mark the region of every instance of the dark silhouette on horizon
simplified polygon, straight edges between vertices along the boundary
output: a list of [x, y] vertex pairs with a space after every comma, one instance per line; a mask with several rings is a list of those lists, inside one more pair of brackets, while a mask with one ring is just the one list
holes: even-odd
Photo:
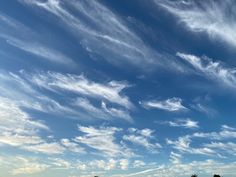
[[[220, 175], [214, 174], [213, 177], [222, 177]], [[198, 177], [198, 175], [194, 174], [192, 175], [190, 176], [192, 177]]]
[[192, 175], [190, 176], [192, 177], [198, 177], [198, 175], [194, 174]]

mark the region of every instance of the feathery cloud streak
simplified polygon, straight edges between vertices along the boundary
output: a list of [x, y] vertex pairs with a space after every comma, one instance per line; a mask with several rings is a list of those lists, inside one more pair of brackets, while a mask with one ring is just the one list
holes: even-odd
[[154, 108], [163, 110], [173, 112], [177, 111], [181, 111], [188, 110], [183, 104], [182, 106], [182, 99], [178, 98], [177, 98], [173, 97], [175, 98], [170, 98], [166, 100], [153, 100], [140, 102], [141, 105], [145, 108]]
[[[159, 65], [164, 67], [169, 66], [174, 69], [183, 71], [182, 66], [176, 61], [169, 59], [172, 56], [165, 54], [153, 49], [149, 46], [137, 35], [131, 29], [127, 23], [121, 18], [99, 2], [97, 1], [78, 1], [50, 0], [46, 1], [20, 0], [19, 1], [32, 7], [44, 9], [57, 17], [66, 29], [73, 33], [79, 39], [80, 43], [85, 50], [95, 56], [101, 56], [109, 62], [116, 64], [129, 63], [140, 68], [148, 68], [145, 66], [155, 66]], [[166, 61], [169, 65], [165, 65]], [[68, 9], [73, 9], [72, 11]]]
[[181, 23], [182, 23], [190, 30], [194, 32], [203, 32], [207, 34], [210, 38], [220, 40], [226, 42], [234, 47], [236, 46], [236, 36], [235, 32], [236, 28], [236, 11], [235, 13], [236, 5], [233, 0], [217, 1], [197, 1], [193, 0], [187, 1], [165, 1], [155, 0], [156, 4], [162, 7], [177, 17]]
[[225, 66], [224, 65], [223, 63], [218, 61], [214, 61], [211, 59], [207, 57], [201, 57], [201, 58], [194, 55], [187, 54], [181, 53], [177, 53], [177, 56], [181, 58], [187, 62], [191, 65], [192, 65], [194, 69], [207, 78], [213, 80], [215, 80], [221, 83], [224, 83], [224, 85], [229, 87], [234, 88], [236, 87], [236, 69]]

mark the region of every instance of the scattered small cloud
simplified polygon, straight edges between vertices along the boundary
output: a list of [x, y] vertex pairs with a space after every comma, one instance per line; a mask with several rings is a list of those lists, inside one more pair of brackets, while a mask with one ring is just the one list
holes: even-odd
[[141, 100], [140, 104], [145, 108], [150, 108], [159, 109], [172, 112], [183, 111], [185, 111], [189, 109], [185, 107], [182, 103], [182, 99], [174, 97], [172, 98], [170, 98], [166, 100], [156, 100], [144, 101], [142, 102]]

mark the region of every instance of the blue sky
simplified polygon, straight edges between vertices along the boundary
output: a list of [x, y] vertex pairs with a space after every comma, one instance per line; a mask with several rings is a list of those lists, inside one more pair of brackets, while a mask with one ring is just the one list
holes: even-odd
[[236, 172], [236, 123], [235, 119], [236, 85], [236, 51], [236, 3], [232, 0], [202, 1], [185, 0], [177, 1], [151, 0], [110, 1], [106, 0], [95, 1], [77, 0], [16, 0], [14, 1], [0, 1], [0, 154], [0, 177], [40, 177], [44, 176], [55, 177], [84, 177], [97, 175], [107, 177], [149, 176], [153, 177], [157, 176], [168, 177], [172, 176], [185, 177], [194, 173], [208, 177], [216, 173], [228, 177], [233, 177]]

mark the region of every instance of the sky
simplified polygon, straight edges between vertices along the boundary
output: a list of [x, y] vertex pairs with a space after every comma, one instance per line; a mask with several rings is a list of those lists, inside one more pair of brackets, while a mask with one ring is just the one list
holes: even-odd
[[233, 177], [236, 173], [236, 105], [236, 2], [232, 0], [132, 0], [126, 1], [88, 0], [13, 0], [0, 2], [0, 177], [91, 177], [96, 175], [106, 177], [188, 177], [195, 173], [200, 176], [209, 177], [216, 173], [226, 177]]

